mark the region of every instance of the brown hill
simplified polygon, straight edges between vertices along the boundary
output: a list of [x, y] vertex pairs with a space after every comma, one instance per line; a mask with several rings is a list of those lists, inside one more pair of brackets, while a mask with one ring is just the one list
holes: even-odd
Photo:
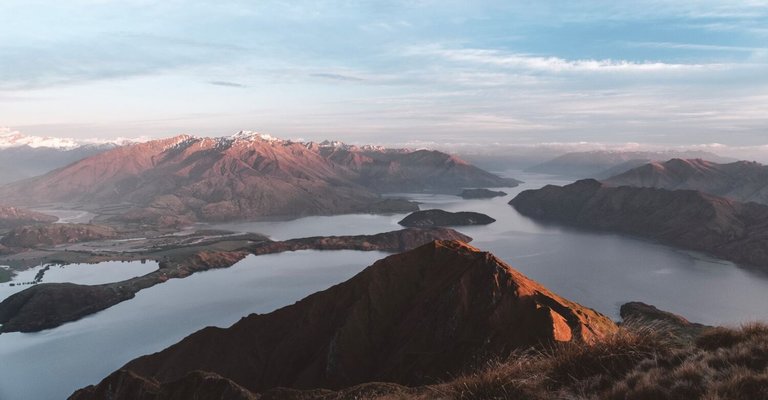
[[[52, 202], [97, 205], [127, 203], [135, 207], [120, 218], [128, 222], [159, 222], [165, 225], [175, 225], [195, 220], [224, 220], [270, 216], [292, 216], [374, 211], [381, 211], [383, 207], [378, 192], [391, 191], [456, 190], [467, 185], [515, 185], [516, 181], [498, 177], [444, 153], [424, 151], [394, 151], [369, 148], [333, 147], [279, 140], [259, 135], [242, 133], [232, 137], [211, 139], [181, 136], [122, 147], [90, 157], [44, 175], [0, 188], [0, 197], [14, 203]], [[384, 203], [386, 211], [413, 211], [413, 204]]]
[[744, 202], [751, 201], [768, 204], [768, 167], [755, 162], [742, 161], [725, 164], [720, 164], [699, 159], [673, 159], [666, 162], [656, 162], [647, 164], [612, 177], [605, 180], [606, 183], [617, 186], [653, 187], [674, 190], [696, 190]]
[[[206, 328], [161, 352], [134, 360], [123, 368], [133, 373], [131, 380], [166, 383], [178, 380], [197, 370], [218, 375], [250, 391], [257, 392], [280, 386], [298, 388], [340, 388], [371, 381], [386, 381], [408, 384], [425, 383], [466, 371], [489, 357], [502, 357], [516, 350], [554, 342], [592, 342], [615, 331], [616, 325], [603, 315], [562, 298], [516, 271], [492, 255], [457, 241], [436, 241], [416, 249], [380, 260], [348, 281], [310, 296], [295, 304], [264, 315], [249, 315], [228, 329]], [[118, 398], [136, 388], [131, 384], [115, 386], [113, 377], [94, 387], [87, 388], [74, 395], [75, 399]]]
[[117, 234], [113, 228], [101, 225], [85, 224], [62, 224], [64, 223], [38, 226], [26, 226], [15, 228], [0, 240], [0, 244], [7, 247], [26, 248], [32, 248], [44, 245], [55, 245], [116, 238]]
[[768, 206], [755, 203], [742, 203], [690, 190], [678, 190], [674, 191], [653, 188], [611, 187], [594, 180], [583, 180], [563, 187], [549, 185], [537, 190], [524, 191], [510, 202], [520, 213], [533, 218], [591, 229], [607, 230], [650, 238], [668, 244], [708, 253], [727, 260], [768, 268]]
[[59, 218], [52, 216], [16, 207], [12, 207], [0, 206], [0, 229], [8, 229], [26, 225], [41, 224], [47, 224], [56, 222]]
[[546, 351], [523, 354], [489, 364], [468, 374], [434, 385], [411, 387], [390, 383], [370, 382], [335, 391], [323, 389], [303, 390], [278, 388], [255, 394], [227, 379], [212, 373], [195, 371], [176, 381], [163, 383], [142, 377], [126, 370], [115, 372], [96, 388], [79, 391], [70, 399], [157, 400], [193, 399], [274, 400], [418, 400], [515, 399], [538, 400], [561, 399], [682, 399], [689, 400], [742, 399], [747, 400], [768, 398], [768, 374], [765, 370], [768, 360], [768, 325], [756, 323], [746, 324], [738, 328], [715, 327], [702, 329], [692, 337], [682, 339], [673, 331], [665, 331], [666, 324], [639, 325], [631, 320], [615, 333], [590, 344], [569, 342], [556, 345]]
[[424, 192], [455, 193], [458, 189], [466, 187], [489, 186], [515, 187], [520, 181], [500, 177], [471, 165], [458, 157], [437, 151], [426, 150], [382, 149], [368, 147], [344, 146], [328, 147], [330, 146], [318, 147], [319, 153], [333, 162], [347, 166], [358, 174], [357, 182], [379, 193], [390, 192]]

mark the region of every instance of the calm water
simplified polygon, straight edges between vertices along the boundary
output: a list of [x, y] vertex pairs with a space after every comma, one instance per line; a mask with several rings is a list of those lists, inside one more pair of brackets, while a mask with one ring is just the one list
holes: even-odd
[[[41, 282], [46, 283], [68, 282], [89, 285], [117, 282], [135, 277], [144, 275], [157, 269], [159, 265], [153, 261], [143, 263], [139, 261], [126, 262], [116, 261], [110, 261], [97, 264], [50, 265], [44, 273]], [[44, 270], [44, 265], [18, 272], [10, 282], [0, 283], [0, 302], [12, 294], [30, 287], [30, 285], [23, 284], [34, 280], [39, 271]]]
[[[557, 293], [618, 319], [619, 306], [629, 301], [643, 301], [683, 315], [694, 321], [710, 324], [733, 324], [756, 319], [768, 320], [768, 275], [699, 254], [680, 250], [643, 240], [620, 235], [596, 233], [538, 223], [519, 214], [507, 203], [521, 190], [539, 188], [549, 183], [559, 185], [571, 183], [544, 175], [522, 173], [515, 171], [507, 175], [526, 181], [523, 185], [512, 189], [502, 188], [510, 195], [491, 199], [465, 200], [457, 196], [439, 195], [400, 195], [423, 203], [420, 209], [439, 208], [451, 211], [473, 211], [485, 213], [496, 219], [495, 223], [485, 226], [455, 228], [474, 238], [473, 246], [493, 253], [514, 267]], [[351, 215], [335, 217], [309, 217], [282, 223], [262, 222], [222, 225], [223, 228], [264, 233], [280, 240], [311, 235], [331, 235], [366, 234], [401, 229], [397, 222], [407, 214], [389, 216]]]
[[135, 298], [83, 319], [54, 329], [32, 334], [0, 334], [0, 400], [31, 400], [64, 399], [78, 388], [96, 383], [133, 358], [161, 350], [197, 330], [209, 325], [227, 327], [249, 313], [265, 313], [290, 304], [310, 294], [345, 280], [387, 254], [379, 252], [333, 251], [299, 251], [280, 254], [248, 257], [231, 268], [201, 272], [184, 279], [175, 279], [139, 292]]
[[[268, 312], [346, 279], [386, 253], [302, 251], [248, 258], [232, 268], [201, 273], [182, 280], [173, 280], [138, 293], [136, 298], [74, 323], [36, 334], [0, 334], [0, 400], [66, 398], [74, 389], [96, 382], [134, 357], [158, 351], [206, 325], [227, 326], [251, 312]], [[498, 220], [490, 225], [457, 229], [475, 238], [473, 246], [492, 252], [513, 266], [561, 295], [618, 318], [618, 307], [628, 301], [644, 301], [683, 315], [695, 321], [711, 324], [731, 324], [758, 319], [768, 320], [768, 275], [704, 256], [620, 235], [592, 233], [562, 227], [542, 225], [518, 214], [507, 202], [522, 190], [540, 187], [548, 183], [565, 184], [545, 176], [515, 173], [511, 175], [527, 181], [520, 187], [506, 190], [510, 196], [486, 200], [464, 200], [456, 196], [436, 195], [408, 195], [422, 204], [422, 209], [440, 208], [452, 211], [474, 211], [486, 213]], [[400, 229], [396, 223], [406, 215], [379, 216], [362, 214], [331, 217], [310, 217], [284, 222], [264, 222], [218, 225], [223, 228], [264, 233], [278, 239], [323, 235], [368, 234]]]

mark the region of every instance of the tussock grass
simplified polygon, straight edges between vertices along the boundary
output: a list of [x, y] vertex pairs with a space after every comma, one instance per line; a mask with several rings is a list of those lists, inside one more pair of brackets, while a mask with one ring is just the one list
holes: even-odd
[[685, 342], [656, 326], [641, 325], [625, 326], [612, 336], [593, 344], [568, 343], [556, 345], [541, 351], [515, 354], [507, 360], [491, 362], [485, 368], [442, 384], [427, 387], [407, 399], [459, 399], [463, 400], [498, 399], [541, 400], [545, 399], [626, 400], [683, 400], [768, 399], [768, 324], [753, 323], [736, 328], [717, 327], [707, 330], [693, 341]]

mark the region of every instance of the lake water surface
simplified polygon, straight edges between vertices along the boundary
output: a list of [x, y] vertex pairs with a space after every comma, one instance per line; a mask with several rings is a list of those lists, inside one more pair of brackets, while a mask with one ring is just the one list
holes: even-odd
[[[757, 319], [768, 320], [768, 274], [696, 253], [677, 249], [640, 239], [614, 234], [591, 232], [572, 228], [541, 224], [519, 214], [507, 203], [519, 192], [552, 184], [561, 185], [571, 183], [550, 176], [513, 171], [507, 175], [526, 182], [515, 189], [502, 188], [509, 196], [490, 199], [465, 200], [457, 196], [404, 194], [399, 196], [422, 202], [421, 209], [439, 208], [450, 211], [474, 211], [484, 213], [496, 219], [495, 223], [485, 226], [460, 227], [456, 229], [474, 238], [473, 246], [493, 253], [514, 267], [562, 296], [596, 309], [617, 319], [620, 305], [629, 301], [643, 301], [682, 315], [694, 321], [710, 324], [734, 324]], [[263, 233], [280, 240], [313, 235], [343, 235], [366, 234], [402, 229], [397, 222], [407, 214], [383, 216], [361, 214], [332, 217], [308, 217], [285, 222], [259, 222], [217, 225], [222, 228]]]
[[227, 327], [249, 313], [265, 313], [290, 304], [310, 294], [344, 281], [387, 254], [378, 252], [340, 251], [299, 251], [272, 255], [250, 256], [228, 269], [204, 271], [183, 279], [174, 279], [141, 291], [132, 299], [78, 321], [53, 329], [31, 334], [13, 333], [0, 334], [0, 400], [48, 400], [65, 399], [76, 389], [95, 383], [136, 357], [161, 350], [205, 326]]
[[[247, 258], [231, 268], [200, 273], [184, 279], [176, 279], [140, 292], [133, 299], [79, 321], [40, 333], [0, 335], [0, 400], [40, 400], [65, 398], [76, 388], [95, 383], [134, 357], [160, 350], [206, 325], [227, 326], [251, 312], [268, 312], [346, 279], [386, 254], [377, 252], [333, 251], [301, 251]], [[618, 307], [625, 302], [639, 300], [681, 314], [694, 321], [710, 324], [733, 324], [756, 319], [768, 320], [768, 275], [701, 255], [629, 237], [540, 224], [520, 215], [507, 202], [522, 190], [540, 187], [548, 183], [566, 184], [546, 176], [515, 173], [510, 176], [527, 181], [518, 188], [504, 189], [509, 196], [485, 200], [464, 200], [456, 196], [440, 195], [406, 195], [422, 203], [421, 209], [439, 208], [451, 211], [475, 211], [488, 214], [498, 221], [486, 226], [456, 228], [474, 238], [472, 245], [491, 252], [555, 292], [618, 319]], [[275, 221], [216, 225], [220, 228], [263, 233], [280, 240], [307, 236], [369, 234], [401, 229], [397, 222], [406, 214], [383, 216], [362, 214], [327, 217], [310, 217], [281, 222]]]
[[135, 277], [144, 275], [158, 269], [158, 263], [150, 260], [145, 263], [138, 261], [125, 262], [121, 261], [109, 261], [96, 264], [77, 264], [40, 266], [17, 272], [10, 282], [0, 283], [0, 301], [11, 295], [29, 287], [27, 283], [32, 282], [40, 271], [45, 269], [41, 283], [53, 283], [68, 282], [86, 285], [92, 285], [122, 281]]

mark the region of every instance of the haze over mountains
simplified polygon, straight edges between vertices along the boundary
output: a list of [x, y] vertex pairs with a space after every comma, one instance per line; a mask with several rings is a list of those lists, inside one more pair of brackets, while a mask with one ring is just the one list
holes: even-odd
[[14, 132], [2, 134], [0, 130], [0, 184], [19, 180], [43, 174], [76, 161], [128, 143], [127, 140], [103, 141], [83, 141], [67, 138], [60, 138], [29, 136]]
[[718, 162], [731, 162], [736, 160], [703, 151], [681, 151], [677, 150], [659, 151], [614, 151], [597, 150], [582, 152], [571, 152], [558, 156], [553, 159], [525, 169], [529, 172], [557, 175], [572, 178], [587, 178], [604, 179], [621, 173], [636, 167], [655, 161], [664, 161], [674, 158], [698, 158]]

